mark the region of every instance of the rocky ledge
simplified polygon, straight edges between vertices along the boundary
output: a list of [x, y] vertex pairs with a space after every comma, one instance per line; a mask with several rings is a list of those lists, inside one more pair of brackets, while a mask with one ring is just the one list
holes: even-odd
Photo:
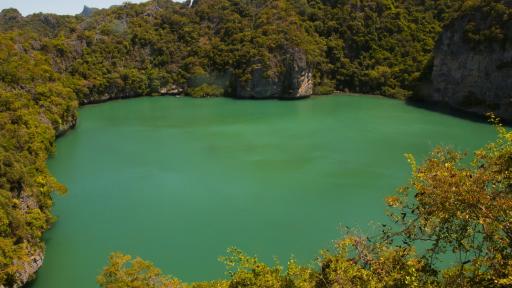
[[[14, 261], [16, 266], [21, 268], [16, 272], [15, 277], [15, 283], [10, 287], [14, 288], [23, 287], [27, 283], [35, 278], [36, 273], [43, 264], [44, 256], [44, 249], [32, 248], [32, 251], [30, 251], [28, 259], [18, 260]], [[8, 288], [4, 286], [0, 286], [0, 288]]]

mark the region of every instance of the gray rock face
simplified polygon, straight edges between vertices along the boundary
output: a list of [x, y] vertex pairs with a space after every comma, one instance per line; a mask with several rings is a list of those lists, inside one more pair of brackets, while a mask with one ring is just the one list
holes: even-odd
[[77, 117], [75, 114], [73, 117], [66, 122], [57, 127], [56, 132], [56, 136], [59, 137], [63, 135], [76, 126], [77, 122]]
[[[472, 14], [457, 19], [444, 29], [438, 41], [434, 54], [434, 64], [432, 78], [433, 85], [431, 94], [428, 100], [437, 102], [446, 103], [453, 107], [467, 111], [482, 114], [493, 112], [503, 119], [512, 120], [512, 41], [500, 41], [500, 43], [487, 43], [483, 45], [472, 45], [469, 40], [465, 39], [465, 28], [469, 21], [474, 21], [478, 15]], [[506, 29], [506, 39], [512, 39], [512, 26], [508, 25]]]
[[265, 77], [265, 69], [261, 68], [257, 68], [252, 72], [250, 80], [246, 82], [238, 79], [236, 81], [236, 92], [235, 97], [239, 98], [250, 99], [259, 99], [278, 98], [281, 96], [282, 88], [281, 90], [282, 82], [281, 84], [282, 79], [273, 79]]
[[251, 79], [247, 81], [236, 80], [235, 97], [247, 99], [268, 99], [272, 98], [285, 99], [295, 99], [309, 97], [313, 92], [313, 84], [311, 68], [307, 64], [306, 57], [302, 51], [296, 49], [291, 51], [287, 60], [284, 66], [284, 72], [274, 77], [267, 77], [265, 68], [258, 68], [253, 71], [251, 75]]
[[233, 77], [233, 73], [229, 71], [219, 72], [210, 72], [202, 74], [198, 74], [191, 76], [188, 80], [187, 87], [198, 87], [204, 84], [210, 85], [214, 85], [222, 88], [225, 90], [229, 90], [229, 85], [230, 87]]
[[22, 268], [16, 272], [15, 276], [17, 282], [11, 287], [15, 288], [22, 287], [27, 283], [35, 278], [35, 274], [42, 265], [44, 257], [44, 251], [41, 249], [33, 248], [28, 259], [17, 261], [15, 259], [16, 264]]
[[160, 87], [159, 89], [159, 93], [162, 95], [179, 95], [183, 93], [183, 89], [176, 85], [171, 84], [169, 85], [164, 87]]
[[82, 11], [79, 15], [81, 16], [88, 17], [92, 16], [93, 13], [99, 10], [98, 8], [89, 7], [85, 5]]
[[[30, 248], [28, 252], [28, 257], [14, 260], [14, 264], [19, 267], [13, 276], [13, 282], [8, 287], [13, 288], [23, 287], [27, 283], [35, 278], [35, 274], [42, 265], [44, 258], [44, 245], [40, 241], [34, 238], [33, 242], [27, 243]], [[39, 209], [37, 200], [28, 191], [22, 190], [19, 196], [21, 210], [25, 213], [33, 209]], [[5, 286], [0, 285], [0, 288], [8, 288]]]

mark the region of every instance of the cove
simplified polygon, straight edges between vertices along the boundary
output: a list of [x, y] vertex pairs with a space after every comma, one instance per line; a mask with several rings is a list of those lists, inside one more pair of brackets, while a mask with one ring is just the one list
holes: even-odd
[[47, 162], [55, 176], [70, 189], [66, 196], [55, 196], [54, 214], [60, 219], [45, 236], [47, 248], [45, 262], [31, 288], [96, 287], [95, 280], [111, 252], [119, 251], [149, 260], [165, 272], [186, 281], [212, 280], [224, 277], [224, 266], [216, 258], [225, 255], [228, 247], [235, 246], [271, 264], [276, 255], [283, 265], [292, 254], [302, 263], [312, 263], [320, 249], [332, 247], [332, 241], [340, 237], [340, 226], [345, 225], [371, 232], [372, 223], [386, 222], [384, 199], [407, 181], [410, 171], [402, 154], [411, 152], [421, 160], [437, 145], [449, 145], [462, 150], [472, 151], [495, 138], [495, 131], [491, 126], [409, 106], [402, 102], [378, 97], [346, 95], [317, 97], [300, 101], [239, 101], [225, 98], [203, 99], [165, 97], [150, 97], [110, 102], [81, 108], [77, 127], [58, 140], [56, 155]]

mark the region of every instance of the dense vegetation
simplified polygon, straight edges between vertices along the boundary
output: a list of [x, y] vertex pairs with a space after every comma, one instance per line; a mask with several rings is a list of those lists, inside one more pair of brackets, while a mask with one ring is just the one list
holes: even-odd
[[[51, 55], [54, 67], [83, 81], [77, 95], [81, 102], [108, 97], [122, 97], [182, 91], [204, 85], [232, 88], [228, 79], [233, 75], [247, 81], [254, 69], [264, 67], [268, 77], [276, 76], [284, 67], [285, 58], [296, 49], [304, 52], [313, 71], [316, 92], [347, 91], [378, 94], [399, 98], [411, 97], [415, 84], [428, 68], [436, 38], [442, 26], [455, 16], [465, 1], [339, 1], [301, 0], [275, 1], [257, 0], [245, 1], [223, 0], [199, 0], [192, 8], [166, 0], [157, 0], [138, 5], [130, 4], [94, 12], [90, 17], [66, 17], [38, 14], [23, 19], [12, 10], [2, 12], [1, 22], [5, 23], [0, 28], [7, 31], [28, 29], [45, 36], [46, 46], [38, 47]], [[199, 95], [217, 95], [218, 89], [204, 87]], [[232, 91], [224, 91], [227, 96]]]
[[[318, 267], [301, 266], [291, 259], [286, 270], [279, 266], [271, 267], [232, 248], [229, 256], [222, 259], [228, 268], [229, 280], [208, 283], [182, 284], [176, 279], [164, 275], [150, 263], [117, 253], [111, 255], [109, 264], [97, 279], [100, 285], [107, 288], [122, 287], [432, 287], [511, 287], [512, 280], [512, 133], [497, 125], [499, 136], [496, 141], [475, 152], [469, 165], [462, 153], [442, 147], [435, 149], [422, 165], [418, 165], [412, 155], [407, 156], [412, 168], [411, 181], [387, 200], [391, 219], [396, 223], [396, 227], [383, 226], [380, 236], [371, 238], [350, 234], [337, 242], [335, 252], [324, 251], [318, 259]], [[455, 265], [442, 269], [435, 266], [440, 257], [453, 257]], [[417, 252], [415, 247], [420, 241], [424, 247]]]
[[[337, 90], [379, 94], [399, 98], [411, 97], [418, 81], [428, 78], [434, 42], [442, 27], [461, 12], [470, 13], [482, 10], [491, 20], [488, 27], [468, 27], [467, 38], [475, 43], [498, 37], [510, 14], [510, 9], [499, 1], [423, 0], [328, 1], [324, 0], [197, 0], [192, 7], [167, 0], [154, 0], [141, 4], [126, 4], [108, 9], [90, 11], [91, 15], [65, 16], [38, 14], [23, 17], [14, 9], [2, 10], [0, 17], [0, 285], [14, 286], [25, 281], [35, 270], [34, 261], [44, 251], [41, 236], [54, 220], [50, 212], [52, 191], [66, 191], [49, 173], [45, 162], [54, 149], [54, 138], [74, 125], [79, 104], [132, 96], [186, 93], [196, 97], [231, 95], [232, 78], [248, 81], [253, 70], [264, 67], [266, 77], [275, 77], [284, 70], [289, 54], [301, 50], [312, 69], [316, 92], [324, 94]], [[510, 140], [510, 135], [502, 133], [501, 141], [477, 155], [477, 163], [472, 169], [457, 167], [460, 154], [439, 150], [426, 165], [415, 170], [414, 189], [426, 189], [432, 195], [449, 189], [427, 177], [450, 172], [461, 181], [450, 185], [462, 185], [467, 197], [444, 199], [455, 206], [437, 207], [426, 198], [427, 210], [417, 209], [403, 197], [394, 202], [413, 220], [403, 235], [411, 241], [428, 237], [436, 240], [431, 255], [450, 248], [469, 257], [479, 248], [478, 258], [470, 258], [469, 264], [447, 274], [447, 281], [489, 281], [495, 284], [510, 277], [510, 239], [510, 214], [492, 214], [496, 200], [510, 192], [510, 168], [493, 156]], [[421, 281], [412, 283], [438, 283], [438, 278], [422, 272], [432, 268], [426, 259], [413, 257], [411, 248], [375, 245], [356, 237], [340, 242], [340, 253], [322, 256], [320, 272], [291, 264], [285, 274], [280, 268], [270, 268], [236, 252], [229, 262], [237, 265], [232, 280], [218, 285], [253, 286], [251, 281], [271, 281], [262, 286], [298, 286], [325, 281], [327, 286], [343, 286], [347, 283], [363, 286], [404, 281]], [[112, 259], [113, 273], [100, 276], [100, 283], [112, 287], [124, 287], [116, 277], [139, 277], [139, 269], [149, 272], [140, 276], [156, 285], [174, 285], [177, 280], [164, 278], [146, 263], [136, 260], [131, 268], [123, 268], [127, 258], [115, 254]], [[480, 209], [476, 203], [465, 202], [473, 192], [491, 206]], [[349, 246], [355, 246], [361, 257], [350, 261], [345, 257]], [[449, 210], [463, 204], [468, 210]], [[472, 235], [483, 235], [476, 237], [478, 243], [469, 242]], [[499, 255], [499, 262], [493, 262], [491, 255]], [[467, 213], [461, 219], [456, 211]], [[496, 188], [487, 186], [497, 182]]]
[[[471, 19], [465, 28], [465, 37], [472, 43], [474, 48], [485, 48], [490, 43], [500, 43], [503, 47], [510, 40], [511, 36], [507, 32], [507, 26], [509, 26], [509, 20], [512, 16], [512, 10], [498, 2], [490, 2], [485, 7], [471, 6], [467, 8], [464, 14]], [[484, 22], [484, 25], [479, 24]]]
[[23, 265], [32, 257], [41, 253], [42, 244], [39, 239], [54, 219], [49, 211], [52, 205], [50, 193], [54, 191], [64, 192], [65, 188], [56, 181], [49, 173], [46, 166], [46, 160], [49, 154], [53, 152], [55, 135], [65, 123], [72, 121], [76, 116], [77, 101], [73, 92], [66, 84], [67, 78], [52, 69], [50, 58], [38, 51], [34, 51], [16, 42], [31, 43], [33, 35], [12, 32], [3, 34], [0, 38], [0, 204], [0, 283], [10, 286], [17, 282], [15, 273], [24, 269]]

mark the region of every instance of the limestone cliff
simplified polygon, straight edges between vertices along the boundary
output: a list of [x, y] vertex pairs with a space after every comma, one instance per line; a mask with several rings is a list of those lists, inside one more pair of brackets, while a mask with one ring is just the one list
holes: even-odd
[[[432, 77], [433, 86], [431, 95], [427, 99], [436, 102], [446, 103], [453, 107], [482, 115], [488, 112], [493, 112], [502, 118], [512, 121], [512, 22], [504, 17], [495, 18], [497, 13], [488, 13], [492, 7], [476, 7], [463, 13], [449, 24], [440, 35], [434, 53], [434, 63]], [[501, 5], [501, 11], [505, 7], [511, 7], [510, 1], [504, 1]]]
[[311, 95], [313, 91], [313, 84], [311, 67], [309, 67], [305, 54], [298, 49], [292, 49], [282, 63], [283, 67], [280, 72], [274, 75], [270, 75], [269, 71], [262, 66], [257, 68], [252, 71], [250, 79], [245, 81], [238, 79], [235, 81], [236, 85], [235, 90], [235, 97], [247, 99], [267, 99], [271, 98], [286, 99], [295, 99], [307, 97]]

